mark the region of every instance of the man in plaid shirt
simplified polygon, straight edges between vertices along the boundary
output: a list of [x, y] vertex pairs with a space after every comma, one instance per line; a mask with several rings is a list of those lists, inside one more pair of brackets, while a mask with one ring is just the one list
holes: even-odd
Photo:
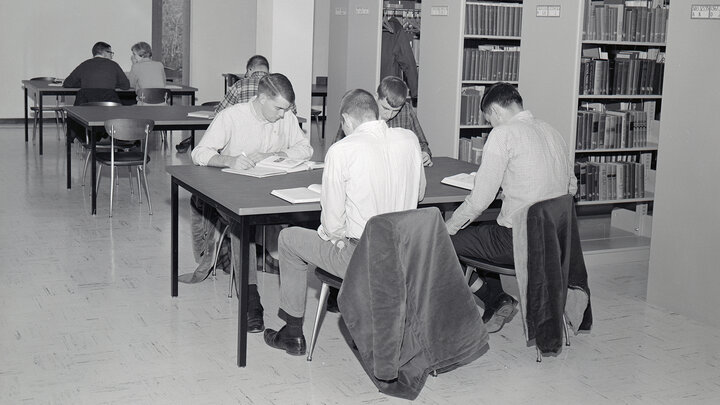
[[[263, 55], [253, 55], [247, 62], [245, 75], [236, 82], [227, 92], [224, 98], [216, 107], [215, 112], [217, 113], [230, 106], [235, 104], [248, 102], [251, 98], [257, 94], [259, 80], [269, 73], [269, 62]], [[178, 152], [183, 153], [189, 149], [190, 143], [190, 138], [188, 137], [175, 146]]]
[[[408, 89], [407, 85], [399, 78], [395, 76], [387, 76], [381, 80], [377, 90], [377, 102], [379, 107], [380, 119], [385, 120], [389, 128], [402, 128], [410, 130], [416, 134], [422, 150], [423, 166], [432, 166], [431, 152], [423, 131], [421, 127], [415, 111], [410, 102], [407, 101]], [[344, 131], [340, 128], [336, 137], [335, 142], [345, 137]]]

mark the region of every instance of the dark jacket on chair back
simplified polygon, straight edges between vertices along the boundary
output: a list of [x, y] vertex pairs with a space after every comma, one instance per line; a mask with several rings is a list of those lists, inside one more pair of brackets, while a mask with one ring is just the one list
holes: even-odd
[[361, 239], [350, 262], [340, 292], [338, 303], [345, 322], [358, 348], [360, 360], [366, 372], [382, 393], [409, 399], [415, 399], [422, 389], [429, 373], [446, 371], [473, 360], [479, 356], [487, 346], [488, 337], [480, 312], [464, 279], [463, 274], [440, 212], [434, 207], [375, 216], [368, 221]]

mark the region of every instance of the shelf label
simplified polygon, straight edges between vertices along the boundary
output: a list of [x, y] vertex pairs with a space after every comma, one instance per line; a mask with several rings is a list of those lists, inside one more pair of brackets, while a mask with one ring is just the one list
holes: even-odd
[[344, 8], [335, 8], [335, 15], [341, 16], [343, 15], [347, 15], [347, 10]]
[[369, 9], [367, 8], [357, 7], [355, 10], [355, 14], [358, 15], [369, 15]]
[[560, 5], [537, 5], [536, 8], [536, 17], [560, 17], [560, 13], [561, 7]]
[[431, 16], [447, 16], [449, 15], [448, 6], [432, 6], [431, 9]]
[[720, 19], [720, 5], [691, 5], [691, 19]]

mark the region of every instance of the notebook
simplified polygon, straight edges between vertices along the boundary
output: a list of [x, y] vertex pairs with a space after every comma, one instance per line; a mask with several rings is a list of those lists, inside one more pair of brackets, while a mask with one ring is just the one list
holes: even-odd
[[319, 202], [321, 195], [321, 184], [312, 184], [307, 187], [301, 187], [286, 189], [272, 190], [270, 194], [294, 204], [301, 203]]
[[256, 166], [249, 169], [245, 169], [223, 168], [222, 171], [228, 173], [236, 174], [253, 177], [261, 178], [279, 175], [283, 175], [287, 173], [286, 171], [278, 169], [274, 169], [259, 167]]
[[474, 185], [475, 176], [476, 172], [472, 172], [470, 173], [462, 173], [451, 176], [446, 177], [441, 180], [441, 183], [465, 189], [472, 190]]

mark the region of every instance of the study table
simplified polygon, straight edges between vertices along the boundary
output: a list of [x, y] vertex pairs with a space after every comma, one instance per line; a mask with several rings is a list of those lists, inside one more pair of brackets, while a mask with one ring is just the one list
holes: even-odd
[[[24, 100], [25, 142], [28, 142], [29, 124], [29, 114], [28, 95], [34, 100], [37, 111], [39, 122], [42, 123], [43, 113], [43, 96], [75, 96], [80, 88], [64, 88], [61, 84], [43, 80], [22, 80]], [[198, 89], [193, 87], [181, 85], [171, 85], [169, 84], [165, 87], [170, 90], [173, 96], [189, 96], [190, 105], [195, 105], [195, 94]], [[39, 154], [43, 155], [43, 124], [39, 125], [39, 145], [38, 143]], [[135, 89], [131, 88], [129, 89], [115, 89], [119, 96], [135, 94]]]
[[[214, 107], [202, 106], [146, 106], [116, 106], [112, 107], [98, 106], [69, 106], [64, 108], [67, 114], [67, 119], [75, 121], [85, 128], [86, 132], [91, 134], [90, 138], [92, 199], [92, 214], [96, 215], [96, 204], [97, 194], [95, 178], [96, 174], [96, 162], [95, 158], [96, 146], [95, 136], [92, 136], [92, 130], [104, 128], [104, 124], [106, 120], [118, 118], [149, 119], [155, 122], [153, 131], [172, 130], [191, 130], [191, 143], [194, 144], [194, 130], [205, 130], [212, 121], [206, 118], [188, 117], [188, 113], [202, 110], [211, 111]], [[71, 189], [71, 138], [69, 132], [70, 125], [68, 125], [68, 132], [66, 136], [66, 153], [67, 189]]]
[[[317, 170], [292, 173], [285, 175], [262, 178], [257, 178], [222, 172], [219, 168], [185, 165], [183, 166], [167, 166], [166, 169], [171, 178], [171, 297], [178, 297], [178, 187], [185, 189], [230, 218], [232, 230], [241, 243], [240, 262], [235, 268], [239, 291], [238, 300], [237, 366], [242, 367], [246, 366], [247, 334], [247, 300], [249, 265], [249, 246], [252, 226], [263, 224], [294, 224], [318, 221], [320, 216], [320, 203], [292, 204], [269, 194], [274, 189], [281, 189], [321, 184], [322, 170]], [[469, 193], [467, 190], [441, 184], [443, 178], [451, 175], [476, 171], [478, 166], [447, 157], [438, 157], [433, 159], [434, 165], [425, 169], [427, 184], [425, 197], [418, 206], [436, 206], [443, 211], [451, 210], [459, 205]]]

